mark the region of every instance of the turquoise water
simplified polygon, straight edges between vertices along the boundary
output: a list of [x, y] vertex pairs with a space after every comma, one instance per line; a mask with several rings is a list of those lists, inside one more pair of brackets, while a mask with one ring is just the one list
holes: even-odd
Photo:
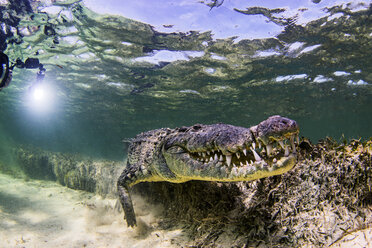
[[89, 155], [94, 157], [121, 160], [125, 153], [125, 146], [121, 141], [143, 131], [156, 128], [220, 122], [243, 126], [254, 125], [271, 115], [278, 114], [297, 120], [302, 134], [315, 142], [325, 136], [353, 138], [369, 138], [372, 133], [372, 76], [371, 57], [372, 43], [371, 6], [369, 1], [247, 1], [142, 1], [125, 2], [112, 0], [100, 6], [94, 1], [29, 1], [1, 2], [0, 7], [2, 14], [1, 48], [13, 63], [17, 59], [38, 58], [47, 71], [42, 83], [49, 88], [44, 99], [38, 94], [36, 102], [30, 87], [35, 84], [37, 69], [14, 68], [12, 84], [0, 92], [1, 105], [0, 112], [1, 144], [2, 154], [6, 154], [6, 148], [15, 144], [27, 144], [49, 150]]

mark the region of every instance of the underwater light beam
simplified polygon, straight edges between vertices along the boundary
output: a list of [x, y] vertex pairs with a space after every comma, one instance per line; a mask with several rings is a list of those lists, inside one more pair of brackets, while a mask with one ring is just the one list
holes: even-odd
[[37, 83], [31, 86], [28, 93], [28, 105], [31, 109], [33, 112], [42, 113], [47, 113], [52, 111], [55, 100], [55, 93], [53, 89], [50, 85], [44, 82], [42, 83]]
[[45, 98], [46, 94], [44, 87], [42, 87], [40, 86], [35, 89], [34, 89], [32, 93], [32, 97], [34, 102], [41, 102], [45, 101], [46, 97]]

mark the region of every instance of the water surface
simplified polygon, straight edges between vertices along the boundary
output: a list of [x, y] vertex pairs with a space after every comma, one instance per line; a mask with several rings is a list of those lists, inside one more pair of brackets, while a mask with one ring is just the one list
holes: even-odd
[[0, 125], [1, 130], [0, 138], [7, 148], [12, 143], [25, 143], [51, 150], [77, 153], [112, 159], [122, 159], [124, 155], [122, 139], [132, 137], [139, 132], [162, 127], [173, 127], [193, 124], [222, 122], [243, 126], [252, 126], [271, 115], [278, 114], [297, 120], [301, 128], [301, 134], [315, 141], [326, 136], [353, 138], [369, 138], [372, 132], [372, 79], [371, 56], [372, 44], [371, 5], [369, 1], [269, 1], [151, 1], [147, 0], [133, 1], [110, 0], [100, 4], [96, 1], [31, 1], [0, 1], [2, 25], [0, 47], [13, 63], [17, 59], [38, 58], [46, 69], [46, 75], [42, 83], [50, 88], [45, 100], [34, 100], [30, 88], [35, 83], [37, 70], [14, 68], [13, 83], [1, 92]]

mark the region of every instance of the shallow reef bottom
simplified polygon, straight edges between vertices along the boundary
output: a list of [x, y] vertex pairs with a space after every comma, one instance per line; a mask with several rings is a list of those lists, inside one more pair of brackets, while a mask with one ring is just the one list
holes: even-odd
[[[349, 142], [339, 143], [327, 137], [316, 145], [304, 138], [298, 146], [298, 162], [292, 170], [284, 174], [250, 182], [224, 183], [193, 181], [181, 184], [164, 183], [142, 183], [133, 187], [133, 191], [139, 196], [134, 199], [136, 206], [142, 201], [159, 207], [157, 220], [147, 221], [139, 215], [140, 223], [137, 233], [141, 230], [151, 234], [158, 230], [170, 231], [182, 230], [183, 238], [174, 238], [171, 243], [178, 246], [201, 247], [306, 247], [310, 246], [321, 247], [346, 247], [349, 241], [365, 247], [371, 246], [372, 224], [372, 140], [366, 141], [353, 140]], [[115, 187], [117, 178], [124, 166], [124, 162], [95, 161], [71, 155], [49, 152], [31, 148], [20, 147], [12, 150], [17, 165], [11, 170], [0, 163], [0, 169], [4, 172], [30, 178], [53, 180], [70, 188], [83, 190], [111, 199], [116, 199]], [[117, 213], [116, 217], [122, 219], [122, 214]], [[365, 239], [356, 238], [360, 233]], [[128, 247], [124, 244], [117, 247]], [[142, 211], [137, 206], [136, 211]]]
[[[79, 190], [73, 190], [51, 181], [41, 180], [25, 180], [0, 173], [0, 247], [13, 248], [51, 248], [79, 247], [98, 248], [111, 247], [115, 248], [124, 247], [145, 247], [164, 248], [177, 247], [172, 244], [172, 240], [178, 240], [184, 236], [180, 230], [163, 230], [149, 229], [144, 227], [135, 229], [127, 228], [121, 214], [116, 211], [115, 206], [116, 200], [101, 197], [95, 194]], [[155, 206], [136, 198], [137, 207], [146, 211], [139, 212], [142, 219], [149, 223], [157, 221], [154, 211]], [[146, 210], [151, 207], [151, 211]]]

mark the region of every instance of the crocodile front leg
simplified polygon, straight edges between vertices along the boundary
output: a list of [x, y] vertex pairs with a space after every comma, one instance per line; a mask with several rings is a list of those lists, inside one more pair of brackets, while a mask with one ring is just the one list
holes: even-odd
[[133, 205], [129, 191], [128, 186], [128, 185], [124, 183], [122, 186], [120, 179], [118, 182], [117, 188], [118, 188], [119, 199], [124, 211], [127, 224], [128, 227], [132, 227], [136, 225], [136, 219], [134, 211]]
[[136, 225], [136, 219], [135, 215], [132, 201], [129, 190], [129, 186], [132, 185], [135, 180], [136, 173], [126, 168], [122, 173], [117, 182], [117, 188], [120, 202], [124, 211], [126, 220], [128, 227], [132, 227]]
[[134, 227], [136, 224], [136, 219], [132, 201], [129, 188], [134, 185], [140, 182], [147, 181], [156, 181], [156, 179], [148, 169], [147, 167], [143, 166], [139, 166], [136, 164], [130, 164], [128, 161], [126, 169], [124, 169], [117, 182], [117, 188], [120, 202], [124, 211], [128, 227]]

